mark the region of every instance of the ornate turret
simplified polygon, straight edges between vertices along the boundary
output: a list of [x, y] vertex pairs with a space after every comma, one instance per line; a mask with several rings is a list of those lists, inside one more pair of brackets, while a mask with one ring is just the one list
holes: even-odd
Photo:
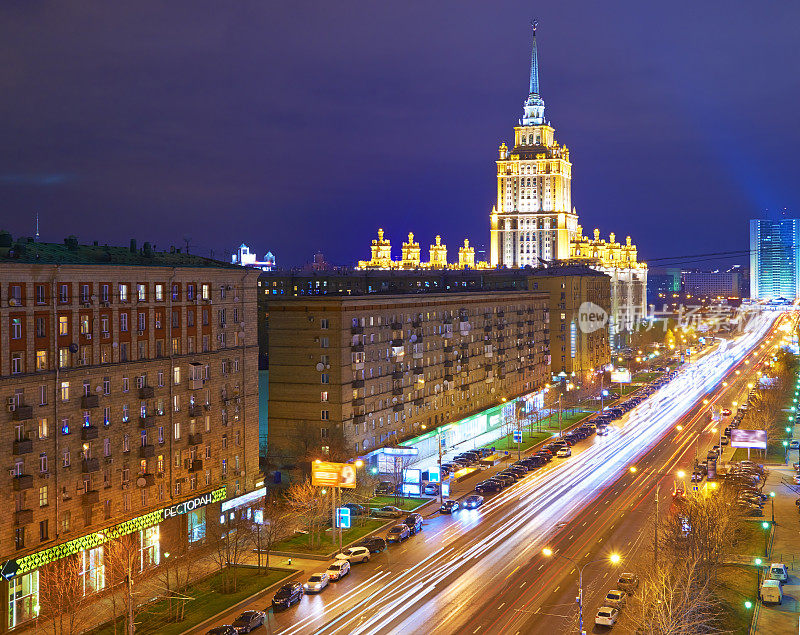
[[430, 245], [430, 257], [429, 266], [432, 268], [447, 268], [447, 246], [441, 243], [441, 236], [437, 235], [435, 238], [435, 244]]
[[475, 252], [474, 248], [469, 246], [469, 239], [464, 239], [464, 246], [459, 248], [459, 268], [468, 268], [472, 269], [475, 268]]
[[407, 269], [418, 268], [420, 265], [420, 247], [419, 243], [414, 242], [414, 235], [412, 231], [408, 235], [408, 242], [404, 242], [402, 245], [402, 257], [401, 266]]

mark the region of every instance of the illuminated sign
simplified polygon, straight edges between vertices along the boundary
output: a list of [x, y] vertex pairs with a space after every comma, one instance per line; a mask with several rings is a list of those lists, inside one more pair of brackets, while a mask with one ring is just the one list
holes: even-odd
[[356, 488], [356, 471], [353, 465], [345, 463], [339, 463], [320, 461], [318, 460], [311, 463], [312, 473], [312, 485], [319, 487], [331, 487]]
[[439, 483], [441, 479], [440, 474], [440, 470], [438, 466], [428, 469], [428, 478], [429, 482]]
[[223, 502], [221, 506], [221, 512], [225, 512], [229, 510], [244, 506], [257, 501], [266, 495], [266, 487], [262, 487], [260, 488], [227, 501]]
[[415, 447], [388, 447], [380, 449], [382, 453], [388, 455], [402, 456], [409, 455], [416, 455], [419, 453], [419, 449]]
[[520, 431], [513, 431], [513, 442], [517, 443], [521, 443], [522, 441], [522, 432]]
[[209, 492], [204, 494], [163, 509], [163, 520], [185, 514], [198, 508], [209, 504], [215, 502], [214, 497], [215, 492]]
[[[157, 525], [168, 516], [166, 511], [191, 502], [186, 502], [167, 508], [154, 511], [107, 528], [23, 557], [5, 562], [0, 569], [0, 574], [9, 579], [14, 576], [28, 573], [56, 560], [73, 555], [85, 550], [95, 548], [117, 538]], [[205, 503], [195, 505], [179, 513], [185, 513], [209, 503], [219, 502], [226, 498], [226, 487], [223, 487], [191, 500], [208, 499]]]
[[765, 430], [751, 430], [731, 428], [730, 445], [737, 448], [752, 448], [765, 450], [767, 445], [767, 435]]
[[414, 484], [419, 485], [421, 481], [421, 470], [415, 468], [403, 469], [403, 483]]
[[622, 383], [631, 383], [631, 374], [630, 370], [626, 369], [617, 369], [610, 372], [610, 378], [611, 382]]
[[351, 510], [346, 507], [338, 507], [337, 512], [336, 519], [338, 528], [349, 529], [351, 526]]

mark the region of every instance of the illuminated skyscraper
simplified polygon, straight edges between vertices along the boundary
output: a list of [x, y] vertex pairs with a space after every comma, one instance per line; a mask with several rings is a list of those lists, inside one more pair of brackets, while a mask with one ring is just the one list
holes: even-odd
[[800, 243], [800, 220], [784, 218], [777, 220], [750, 220], [750, 238], [751, 298], [756, 299], [784, 298], [792, 301], [800, 296], [800, 259], [797, 254]]
[[545, 104], [540, 95], [536, 33], [536, 23], [534, 20], [529, 91], [520, 125], [515, 127], [514, 147], [510, 151], [505, 143], [501, 144], [497, 164], [497, 203], [491, 213], [491, 265], [512, 267], [539, 266], [543, 261], [564, 260], [570, 258], [570, 241], [576, 236], [578, 217], [571, 204], [571, 166], [568, 147], [559, 145], [554, 136], [554, 129], [544, 118]]

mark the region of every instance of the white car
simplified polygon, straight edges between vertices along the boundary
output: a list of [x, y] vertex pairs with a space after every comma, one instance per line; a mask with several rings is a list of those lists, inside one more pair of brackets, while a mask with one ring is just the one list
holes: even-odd
[[370, 560], [370, 552], [367, 547], [357, 546], [347, 548], [334, 556], [338, 560], [345, 560], [351, 563], [361, 562], [361, 564]]
[[600, 607], [595, 618], [595, 625], [613, 627], [617, 621], [619, 613], [618, 609], [612, 607], [604, 606]]
[[769, 579], [776, 580], [780, 582], [780, 583], [784, 583], [788, 581], [789, 577], [788, 571], [784, 563], [771, 563], [769, 571]]
[[556, 456], [556, 457], [561, 458], [563, 458], [570, 457], [572, 453], [571, 452], [571, 448], [569, 447], [563, 447], [557, 451]]
[[330, 581], [337, 581], [348, 574], [350, 571], [350, 564], [348, 560], [337, 560], [329, 566], [325, 573], [329, 576]]
[[329, 582], [329, 577], [327, 573], [316, 573], [311, 575], [308, 581], [303, 586], [306, 593], [318, 593], [328, 586]]
[[603, 602], [604, 606], [613, 607], [620, 609], [625, 607], [626, 603], [626, 594], [624, 591], [615, 589], [608, 592], [606, 597]]

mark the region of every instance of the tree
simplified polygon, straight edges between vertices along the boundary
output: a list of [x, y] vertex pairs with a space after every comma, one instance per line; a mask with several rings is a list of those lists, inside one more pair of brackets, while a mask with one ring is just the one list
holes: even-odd
[[253, 540], [253, 523], [241, 514], [233, 511], [223, 514], [223, 523], [213, 521], [207, 524], [207, 538], [211, 547], [212, 558], [222, 574], [220, 577], [222, 593], [231, 593], [237, 591], [239, 567], [252, 546]]
[[[120, 585], [122, 589], [122, 607], [125, 612], [125, 632], [131, 635], [135, 632], [135, 620], [137, 605], [137, 584], [142, 572], [141, 561], [142, 553], [140, 549], [140, 541], [138, 533], [134, 532], [106, 543], [104, 553], [107, 579], [111, 581], [112, 586]], [[111, 598], [115, 629], [116, 629], [117, 605], [117, 593], [112, 593]]]
[[70, 635], [79, 633], [85, 630], [86, 615], [82, 610], [86, 602], [84, 591], [80, 556], [69, 556], [50, 562], [39, 569], [39, 588], [40, 620], [47, 632], [57, 635]]
[[[290, 507], [284, 501], [273, 494], [265, 498], [261, 511], [263, 523], [255, 523], [255, 546], [259, 571], [267, 572], [269, 568], [269, 557], [275, 543], [286, 535], [290, 530], [294, 521]], [[262, 571], [262, 556], [265, 565]]]
[[161, 564], [158, 570], [158, 579], [161, 584], [166, 602], [166, 620], [171, 621], [183, 621], [185, 614], [185, 608], [189, 601], [193, 599], [186, 594], [194, 575], [194, 571], [197, 560], [196, 554], [190, 552], [175, 535], [170, 539], [162, 535], [161, 549], [163, 550]]
[[321, 543], [322, 532], [330, 516], [332, 490], [328, 496], [323, 496], [320, 489], [312, 485], [310, 479], [298, 483], [292, 484], [285, 492], [286, 501], [295, 519], [305, 531], [309, 538], [309, 545], [312, 549]]

